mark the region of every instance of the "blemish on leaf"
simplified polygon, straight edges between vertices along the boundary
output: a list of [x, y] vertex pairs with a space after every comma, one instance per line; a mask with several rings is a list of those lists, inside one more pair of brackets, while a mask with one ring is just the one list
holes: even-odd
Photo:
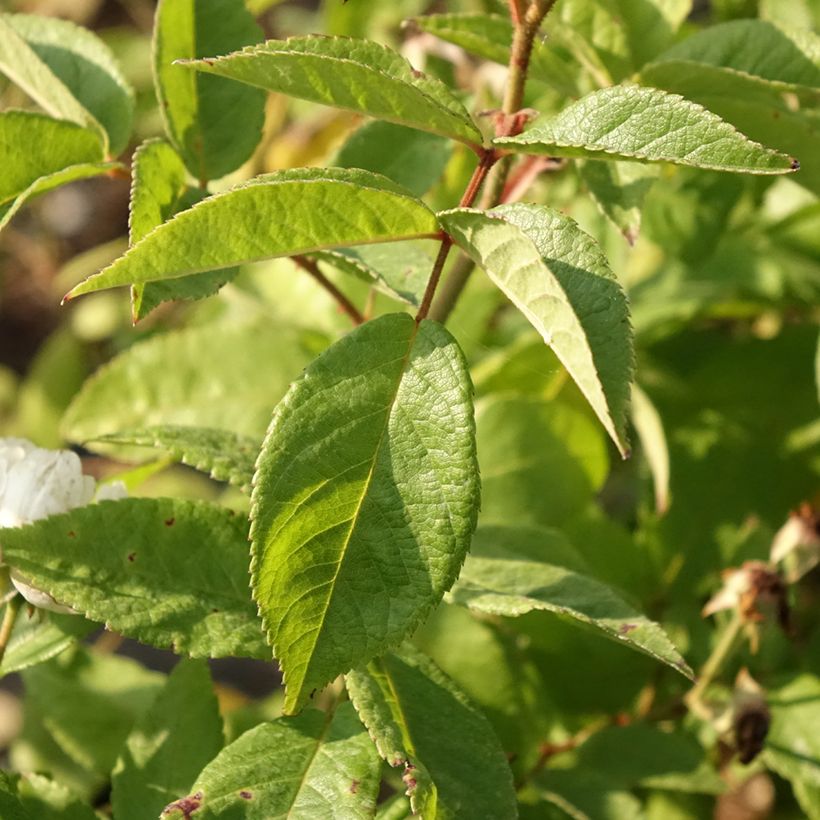
[[626, 623], [620, 626], [618, 631], [620, 635], [627, 635], [639, 627], [635, 624]]
[[67, 533], [67, 537], [71, 538], [75, 538], [76, 537], [76, 533], [72, 530]]
[[790, 165], [791, 169], [794, 170], [799, 170], [801, 166], [799, 160], [796, 158], [791, 158]]
[[174, 525], [175, 523], [175, 519], [174, 517], [170, 517], [164, 521], [165, 526], [169, 527]]
[[355, 795], [357, 792], [360, 784], [359, 780], [354, 779], [351, 784], [349, 790], [350, 793]]
[[198, 810], [201, 806], [204, 794], [200, 791], [192, 795], [183, 798], [170, 804], [163, 809], [162, 815], [166, 816], [176, 811], [181, 812], [185, 820], [190, 820], [191, 815]]
[[252, 800], [253, 796], [252, 792], [248, 790], [242, 790], [239, 792], [239, 796], [243, 799], [248, 800]]
[[134, 562], [136, 558], [136, 552], [132, 552], [128, 554], [127, 559], [130, 562]]
[[218, 613], [220, 610], [217, 608], [212, 608], [211, 612], [214, 613]]

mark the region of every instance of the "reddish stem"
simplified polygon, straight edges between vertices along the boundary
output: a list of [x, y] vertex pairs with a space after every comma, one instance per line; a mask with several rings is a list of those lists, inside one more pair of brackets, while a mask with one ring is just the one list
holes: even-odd
[[321, 272], [317, 264], [314, 260], [308, 258], [300, 255], [292, 256], [293, 261], [310, 275], [335, 299], [342, 311], [346, 313], [351, 319], [355, 325], [360, 325], [365, 322], [365, 318], [355, 305]]

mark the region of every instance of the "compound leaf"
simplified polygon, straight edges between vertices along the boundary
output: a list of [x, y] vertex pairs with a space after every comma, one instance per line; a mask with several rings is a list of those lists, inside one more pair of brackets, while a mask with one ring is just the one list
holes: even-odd
[[346, 685], [352, 701], [376, 743], [379, 753], [391, 766], [404, 768], [403, 777], [414, 814], [433, 818], [490, 817], [504, 820], [517, 817], [515, 796], [511, 772], [502, 748], [487, 719], [428, 657], [408, 644], [399, 651], [387, 653], [364, 668], [355, 669], [346, 675]]
[[459, 100], [441, 81], [414, 70], [404, 58], [386, 47], [372, 41], [314, 35], [266, 42], [223, 57], [188, 62], [193, 69], [237, 80], [269, 90], [435, 133], [474, 145], [483, 143], [482, 135]]
[[329, 248], [434, 235], [439, 228], [434, 215], [423, 203], [386, 178], [366, 171], [343, 169], [295, 169], [262, 176], [224, 193], [209, 197], [153, 230], [112, 265], [76, 286], [66, 298], [107, 288], [170, 279], [274, 257], [294, 255]]
[[401, 641], [454, 582], [465, 556], [477, 514], [479, 493], [471, 387], [464, 358], [452, 336], [439, 324], [427, 320], [418, 325], [407, 314], [389, 314], [359, 327], [313, 362], [277, 407], [257, 465], [252, 508], [253, 590], [286, 682], [285, 712], [297, 711], [316, 688]]
[[257, 613], [248, 590], [247, 522], [231, 511], [205, 503], [167, 499], [126, 499], [87, 506], [22, 527], [2, 532], [4, 561], [36, 588], [50, 593], [55, 599], [125, 635], [155, 646], [198, 657], [244, 656], [265, 658], [268, 654]]
[[633, 368], [633, 343], [626, 298], [595, 241], [581, 230], [574, 221], [543, 206], [516, 204], [497, 208], [488, 213], [476, 210], [458, 209], [439, 214], [441, 223], [457, 244], [479, 264], [543, 337], [574, 379], [623, 455], [627, 455], [626, 418]]
[[201, 182], [222, 177], [238, 168], [250, 157], [261, 139], [264, 116], [265, 95], [261, 91], [230, 82], [222, 78], [193, 73], [173, 63], [177, 60], [198, 58], [227, 53], [262, 41], [263, 33], [241, 0], [215, 3], [210, 0], [161, 0], [157, 7], [154, 31], [154, 73], [156, 89], [168, 134], [192, 175]]
[[381, 769], [376, 751], [350, 702], [340, 704], [332, 716], [310, 708], [298, 716], [281, 718], [252, 728], [228, 746], [200, 773], [189, 795], [166, 806], [161, 817], [180, 820], [196, 813], [198, 820], [215, 820], [219, 818], [302, 818], [341, 817], [359, 820], [374, 817]]
[[495, 144], [511, 150], [529, 153], [581, 158], [664, 162], [729, 172], [760, 174], [781, 174], [796, 170], [800, 166], [794, 159], [750, 140], [715, 114], [682, 97], [653, 88], [620, 85], [595, 91], [572, 104], [554, 118], [539, 121], [518, 136], [497, 138]]

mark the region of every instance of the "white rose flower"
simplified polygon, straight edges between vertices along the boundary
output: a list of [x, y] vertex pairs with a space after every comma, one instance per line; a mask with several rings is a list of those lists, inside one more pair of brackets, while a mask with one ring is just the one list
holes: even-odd
[[[89, 504], [95, 498], [96, 484], [94, 478], [83, 474], [80, 458], [74, 452], [40, 449], [27, 440], [12, 438], [0, 438], [0, 528], [20, 527], [38, 520]], [[47, 593], [35, 588], [15, 570], [11, 570], [11, 580], [18, 591], [33, 606], [69, 614], [75, 611], [57, 602]], [[123, 498], [128, 494], [121, 482], [101, 486], [96, 500]]]

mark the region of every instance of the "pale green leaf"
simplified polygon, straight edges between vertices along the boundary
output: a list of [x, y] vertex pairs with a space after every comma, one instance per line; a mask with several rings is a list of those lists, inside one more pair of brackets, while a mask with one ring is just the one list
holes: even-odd
[[[171, 146], [159, 139], [145, 142], [135, 152], [132, 163], [132, 186], [130, 204], [130, 244], [134, 244], [178, 212], [187, 208], [204, 198], [204, 192], [188, 187], [186, 169], [181, 159]], [[132, 287], [132, 314], [135, 321], [141, 319], [162, 302], [179, 299], [199, 299], [211, 295], [238, 274], [237, 267], [194, 274], [165, 282], [152, 282]]]
[[780, 688], [770, 691], [767, 698], [772, 720], [763, 755], [765, 763], [777, 773], [792, 783], [795, 793], [807, 815], [813, 819], [820, 817], [820, 679], [811, 674], [802, 674]]
[[2, 533], [4, 561], [35, 587], [111, 629], [149, 644], [196, 657], [268, 657], [259, 619], [248, 588], [247, 522], [232, 511], [201, 502], [166, 499], [126, 499], [87, 506]]
[[5, 111], [0, 114], [0, 204], [15, 199], [39, 179], [63, 170], [72, 165], [97, 162], [103, 159], [102, 145], [97, 134], [83, 127], [67, 121], [54, 119], [42, 114], [26, 111]]
[[194, 178], [202, 182], [222, 177], [235, 170], [251, 157], [261, 138], [264, 119], [264, 93], [221, 78], [196, 74], [174, 64], [175, 60], [203, 58], [226, 53], [261, 42], [263, 33], [241, 0], [216, 3], [211, 0], [160, 0], [156, 12], [153, 49], [155, 85], [168, 134]]
[[655, 168], [637, 163], [589, 160], [579, 164], [579, 174], [599, 208], [618, 228], [630, 244], [634, 245], [639, 233], [641, 222], [641, 209], [646, 195], [657, 176]]
[[543, 400], [535, 397], [499, 396], [479, 403], [477, 414], [477, 445], [482, 481], [482, 521], [511, 521], [550, 525], [563, 524], [583, 511], [603, 484], [609, 469], [606, 441], [594, 420], [564, 402]]
[[438, 135], [379, 120], [367, 122], [353, 133], [340, 149], [330, 164], [345, 168], [358, 168], [382, 174], [405, 188], [416, 196], [422, 196], [441, 178], [452, 152], [451, 143]]
[[22, 776], [18, 784], [18, 791], [21, 802], [31, 815], [38, 820], [98, 820], [98, 816], [89, 804], [82, 802], [69, 788], [55, 780], [51, 780], [41, 775], [29, 772]]
[[345, 676], [348, 692], [360, 716], [376, 743], [379, 753], [392, 767], [403, 767], [403, 780], [415, 815], [440, 820], [483, 817], [504, 820], [517, 817], [512, 776], [505, 755], [487, 719], [428, 657], [408, 645], [371, 662], [367, 667], [353, 670]]
[[408, 314], [389, 314], [360, 326], [313, 362], [276, 408], [258, 464], [254, 483], [252, 523], [254, 595], [286, 681], [285, 712], [300, 708], [313, 690], [401, 641], [453, 583], [466, 554], [478, 511], [479, 491], [475, 452], [472, 390], [464, 359], [453, 337], [441, 326], [428, 320], [417, 325]]
[[678, 95], [651, 88], [630, 85], [605, 88], [583, 97], [553, 118], [538, 121], [518, 136], [497, 138], [496, 145], [519, 152], [582, 158], [665, 162], [730, 172], [758, 174], [780, 174], [796, 170], [800, 166], [794, 159], [750, 140], [714, 113]]
[[112, 265], [76, 286], [66, 298], [106, 288], [178, 278], [187, 275], [280, 256], [300, 254], [322, 249], [435, 235], [439, 228], [435, 216], [426, 206], [387, 178], [369, 172], [347, 169], [294, 169], [258, 177], [250, 182], [204, 200], [153, 230]]
[[[459, 12], [446, 14], [432, 14], [414, 18], [411, 22], [420, 29], [487, 59], [506, 66], [509, 62], [514, 29], [509, 18], [498, 15]], [[530, 59], [529, 76], [547, 83], [571, 97], [578, 94], [574, 68], [537, 36], [534, 43]]]
[[64, 651], [95, 629], [97, 625], [76, 616], [59, 614], [40, 609], [29, 611], [25, 609], [19, 613], [0, 665], [0, 677], [46, 661]]
[[[601, 631], [607, 636], [656, 659], [692, 678], [692, 673], [661, 627], [634, 609], [610, 588], [593, 578], [561, 563], [561, 555], [554, 563], [545, 544], [543, 560], [534, 560], [533, 550], [515, 550], [522, 537], [513, 530], [509, 534], [501, 526], [485, 530], [481, 528], [476, 532], [470, 554], [459, 578], [449, 595], [450, 600], [478, 612], [515, 617], [534, 611], [543, 610], [571, 618]], [[529, 530], [527, 537], [531, 542], [532, 536]]]
[[662, 421], [656, 408], [649, 397], [638, 385], [633, 385], [631, 412], [633, 424], [639, 440], [643, 454], [653, 479], [656, 511], [660, 516], [668, 510], [670, 493], [670, 466], [668, 445]]
[[574, 221], [543, 206], [516, 204], [497, 208], [488, 213], [475, 210], [459, 209], [440, 214], [440, 222], [454, 240], [487, 274], [525, 316], [549, 345], [578, 385], [603, 425], [623, 455], [627, 455], [626, 418], [633, 367], [632, 335], [626, 298], [597, 243], [580, 229]]
[[9, 14], [0, 16], [0, 70], [19, 86], [49, 114], [81, 124], [99, 127], [107, 139], [108, 152], [114, 157], [123, 151], [130, 137], [134, 107], [134, 95], [107, 46], [91, 31], [55, 17]]
[[399, 300], [415, 306], [420, 304], [432, 270], [438, 245], [430, 240], [415, 240], [406, 242], [386, 243], [315, 253], [318, 260], [335, 267], [339, 270], [374, 284], [377, 289]]
[[157, 817], [167, 804], [190, 788], [200, 771], [217, 755], [224, 745], [223, 725], [208, 669], [204, 662], [182, 660], [177, 665], [148, 711], [138, 721], [125, 742], [112, 775], [111, 802], [114, 816], [119, 820], [141, 820]]
[[224, 749], [199, 775], [188, 796], [168, 805], [162, 817], [181, 820], [195, 813], [197, 820], [213, 820], [230, 817], [235, 819], [290, 818], [294, 820], [329, 820], [336, 818], [363, 820], [374, 816], [381, 769], [376, 751], [350, 702], [339, 705], [332, 717], [311, 708], [298, 716], [281, 718], [250, 730]]
[[39, 718], [61, 750], [82, 767], [104, 777], [108, 777], [120, 750], [134, 723], [148, 708], [161, 688], [164, 676], [130, 659], [79, 647], [71, 652], [23, 672], [27, 705]]
[[781, 29], [769, 22], [752, 19], [730, 21], [704, 29], [685, 39], [657, 57], [656, 62], [671, 61], [680, 64], [699, 63], [743, 73], [780, 87], [798, 89], [802, 87], [812, 89], [820, 89], [820, 65]]
[[191, 68], [244, 82], [269, 90], [435, 133], [474, 145], [483, 143], [482, 135], [459, 100], [441, 81], [414, 70], [404, 58], [386, 47], [372, 41], [318, 36], [314, 35], [266, 42], [223, 57], [199, 60], [187, 64]]
[[[64, 416], [62, 427], [65, 437], [71, 441], [84, 442], [122, 430], [139, 430], [158, 426], [177, 425], [228, 430], [236, 434], [263, 437], [271, 410], [315, 352], [305, 334], [269, 321], [255, 321], [236, 326], [211, 323], [158, 335], [134, 345], [111, 360], [86, 382]], [[207, 363], [208, 380], [202, 379], [203, 363]]]
[[99, 437], [90, 443], [110, 444], [158, 449], [169, 455], [174, 459], [209, 475], [216, 480], [228, 482], [249, 493], [256, 459], [261, 446], [261, 440], [223, 430], [175, 425], [166, 425], [133, 430], [125, 430]]

